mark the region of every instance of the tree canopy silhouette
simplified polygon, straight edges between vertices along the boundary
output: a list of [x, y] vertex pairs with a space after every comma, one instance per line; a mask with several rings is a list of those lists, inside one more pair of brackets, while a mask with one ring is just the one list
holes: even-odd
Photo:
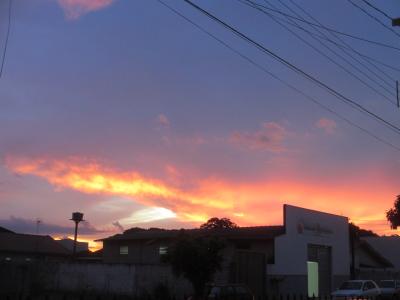
[[200, 226], [200, 229], [227, 229], [238, 228], [238, 225], [233, 222], [228, 218], [220, 218], [214, 217], [212, 218], [211, 218], [205, 223]]
[[394, 207], [390, 209], [386, 212], [386, 217], [389, 222], [392, 229], [398, 229], [396, 228], [400, 226], [400, 195], [398, 195], [394, 203]]
[[196, 297], [202, 297], [205, 289], [206, 283], [212, 281], [214, 273], [220, 269], [223, 258], [221, 252], [225, 245], [223, 241], [214, 237], [206, 236], [193, 236], [183, 231], [173, 244], [173, 245], [169, 247], [168, 252], [165, 256], [165, 261], [171, 265], [173, 271], [176, 276], [182, 276], [192, 283]]

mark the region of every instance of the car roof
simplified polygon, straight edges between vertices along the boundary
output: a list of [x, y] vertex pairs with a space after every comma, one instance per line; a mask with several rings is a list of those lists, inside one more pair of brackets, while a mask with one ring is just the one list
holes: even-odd
[[372, 281], [370, 280], [349, 280], [347, 281], [345, 282], [361, 282]]

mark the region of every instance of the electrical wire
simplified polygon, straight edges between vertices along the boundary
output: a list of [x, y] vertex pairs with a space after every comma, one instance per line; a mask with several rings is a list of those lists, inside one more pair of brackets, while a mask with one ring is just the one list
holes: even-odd
[[[353, 48], [349, 48], [349, 46], [345, 46], [326, 37], [315, 33], [308, 30], [302, 26], [297, 24], [297, 25], [294, 24], [290, 22], [275, 15], [275, 18], [291, 26], [303, 31], [320, 39], [322, 39], [340, 48], [347, 49], [353, 51], [359, 55], [359, 56], [372, 61], [394, 71], [400, 72], [400, 67], [397, 67], [381, 61], [377, 59], [370, 56], [364, 54], [358, 51]], [[395, 79], [383, 71], [382, 70], [383, 74], [390, 80], [395, 81], [397, 80]], [[259, 4], [252, 2], [256, 5], [260, 5]], [[264, 7], [267, 9], [269, 8]]]
[[8, 46], [8, 42], [10, 33], [11, 22], [12, 4], [12, 0], [9, 0], [8, 11], [8, 23], [5, 42], [2, 58], [1, 60], [0, 71], [0, 78], [2, 78], [6, 55]]
[[400, 135], [400, 127], [386, 120], [382, 117], [371, 111], [355, 101], [337, 91], [321, 81], [293, 64], [264, 46], [249, 37], [230, 25], [215, 16], [201, 7], [189, 0], [183, 0], [183, 1], [219, 24], [226, 28], [232, 32], [236, 35], [255, 47], [264, 53], [278, 61], [295, 72], [309, 80], [317, 85], [341, 101], [347, 104], [361, 112], [364, 113], [373, 118], [394, 132]]
[[362, 0], [363, 2], [372, 8], [380, 13], [386, 17], [390, 20], [394, 19], [391, 17], [382, 10], [373, 5], [368, 1], [366, 0]]
[[[331, 62], [366, 86], [382, 97], [387, 101], [393, 105], [397, 104], [388, 97], [372, 86], [341, 64], [336, 61], [332, 58], [300, 36], [291, 30], [286, 26], [277, 20], [269, 13], [264, 11], [258, 7], [250, 5], [251, 1], [241, 0], [237, 0], [240, 2], [253, 8], [258, 10], [271, 18], [302, 41]], [[390, 90], [379, 83], [375, 82], [371, 77], [362, 70], [361, 70], [351, 62], [335, 51], [322, 42], [314, 36], [309, 35], [324, 47], [351, 66], [370, 80], [379, 86], [394, 97], [396, 95]], [[263, 0], [268, 4], [272, 7], [272, 4], [266, 0]], [[291, 20], [296, 25], [295, 21]], [[390, 84], [386, 83], [391, 87]]]
[[157, 1], [172, 12], [180, 17], [225, 47], [260, 70], [271, 77], [280, 82], [292, 90], [302, 95], [306, 99], [310, 101], [324, 109], [328, 111], [343, 121], [356, 128], [363, 132], [363, 133], [388, 146], [399, 152], [400, 152], [400, 147], [399, 147], [364, 128], [358, 125], [349, 119], [345, 117], [340, 114], [299, 89], [289, 83], [273, 73], [246, 55], [239, 51], [234, 48], [200, 25], [190, 19], [177, 10], [161, 0], [155, 0]]
[[[372, 61], [364, 57], [356, 50], [350, 45], [336, 34], [332, 32], [328, 31], [329, 34], [339, 42], [342, 45], [336, 44], [335, 45], [355, 61], [378, 78], [387, 84], [391, 89], [397, 80], [390, 76], [383, 70]], [[319, 25], [323, 26], [324, 25], [320, 22], [303, 8], [299, 5], [293, 0], [289, 0], [290, 2], [312, 20], [319, 24]], [[390, 83], [385, 80], [379, 75], [374, 71], [372, 70], [362, 62], [351, 54], [354, 53], [360, 57], [363, 61], [371, 66], [381, 74], [387, 78], [392, 81]], [[329, 39], [327, 35], [322, 32], [317, 28], [313, 28], [317, 31], [323, 35], [327, 39]], [[351, 51], [350, 54], [347, 50]], [[340, 47], [344, 45], [346, 47]]]
[[398, 33], [394, 30], [388, 26], [379, 19], [371, 14], [363, 8], [357, 4], [352, 1], [353, 0], [348, 0], [353, 6], [359, 9], [365, 14], [374, 20], [382, 26], [393, 33], [399, 37], [400, 37], [400, 34]]
[[[384, 43], [371, 40], [354, 35], [340, 31], [334, 29], [329, 27], [319, 25], [291, 15], [275, 9], [264, 7], [267, 9], [274, 12], [289, 18], [305, 23], [309, 25], [321, 28], [325, 30], [333, 32], [344, 36], [358, 40], [376, 45], [398, 51], [400, 51], [400, 47], [399, 47]], [[253, 2], [254, 4], [259, 5], [261, 5], [260, 4]]]

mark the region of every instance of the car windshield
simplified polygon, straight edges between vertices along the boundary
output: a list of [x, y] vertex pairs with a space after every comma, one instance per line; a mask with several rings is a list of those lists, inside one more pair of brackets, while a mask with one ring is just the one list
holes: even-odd
[[394, 288], [395, 286], [394, 281], [381, 281], [379, 284], [380, 287], [383, 288]]
[[345, 282], [341, 285], [340, 290], [361, 290], [362, 286], [362, 282], [346, 281], [348, 282]]

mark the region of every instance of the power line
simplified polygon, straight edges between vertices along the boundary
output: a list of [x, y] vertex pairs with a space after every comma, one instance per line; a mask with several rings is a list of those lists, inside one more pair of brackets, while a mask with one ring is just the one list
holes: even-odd
[[325, 105], [320, 102], [311, 96], [302, 91], [268, 70], [246, 55], [231, 46], [200, 25], [191, 20], [180, 12], [163, 1], [161, 0], [155, 0], [157, 1], [175, 14], [182, 18], [186, 21], [191, 24], [198, 29], [209, 36], [228, 49], [260, 70], [271, 77], [280, 82], [292, 90], [302, 95], [306, 99], [310, 101], [333, 114], [343, 121], [356, 128], [373, 138], [382, 143], [400, 152], [400, 147], [399, 147], [364, 128], [358, 125], [349, 119], [343, 116], [337, 112]]
[[[395, 71], [400, 72], [400, 67], [396, 67], [388, 64], [370, 56], [364, 54], [358, 51], [346, 44], [347, 46], [342, 45], [326, 37], [315, 33], [308, 30], [302, 26], [294, 24], [286, 20], [276, 16], [274, 17], [285, 23], [289, 25], [297, 28], [303, 31], [320, 39], [322, 39], [340, 48], [344, 49], [348, 49], [358, 54], [359, 56], [372, 61], [386, 67], [387, 68]], [[381, 71], [387, 78], [393, 81], [397, 81], [393, 78], [383, 71]], [[255, 5], [261, 6], [266, 9], [270, 10], [272, 10], [266, 7], [265, 7], [260, 4], [252, 2], [248, 0], [245, 0]], [[341, 41], [344, 43], [343, 39]]]
[[[237, 0], [240, 2], [253, 8], [258, 10], [271, 18], [276, 22], [294, 35], [317, 52], [326, 58], [331, 62], [343, 70], [350, 75], [382, 97], [391, 104], [395, 105], [397, 104], [385, 95], [358, 76], [326, 54], [322, 51], [301, 37], [279, 21], [275, 19], [275, 17], [256, 6], [253, 6], [251, 1], [245, 0]], [[327, 49], [335, 55], [343, 60], [348, 64], [366, 77], [373, 82], [378, 85], [383, 89], [394, 97], [396, 96], [392, 91], [388, 89], [379, 83], [375, 82], [371, 77], [362, 70], [361, 70], [351, 62], [338, 53], [318, 39], [313, 35], [310, 34], [310, 36]], [[274, 7], [271, 3], [266, 0], [263, 1], [268, 4], [273, 7]], [[385, 80], [383, 80], [387, 85], [393, 88], [393, 85], [388, 84]], [[290, 20], [295, 25], [297, 25], [296, 21]]]
[[389, 19], [392, 20], [393, 18], [391, 17], [382, 10], [373, 5], [368, 1], [366, 0], [362, 0], [363, 2], [369, 6], [383, 15]]
[[[383, 70], [369, 59], [363, 56], [356, 50], [350, 45], [336, 34], [332, 32], [328, 31], [329, 34], [337, 40], [341, 44], [335, 43], [336, 46], [353, 59], [373, 74], [384, 82], [391, 88], [393, 88], [393, 83], [397, 80], [390, 76]], [[355, 57], [350, 53], [345, 50], [348, 50], [358, 55], [363, 61], [367, 63], [373, 67], [383, 75], [387, 78], [392, 81], [390, 84], [380, 76], [373, 71], [367, 66]], [[288, 0], [307, 16], [320, 25], [323, 26], [321, 22], [320, 22], [303, 8], [299, 5], [293, 0]], [[322, 31], [317, 28], [314, 29], [322, 34], [328, 41], [329, 39]]]
[[189, 0], [182, 0], [205, 15], [216, 22], [229, 30], [233, 33], [269, 56], [273, 58], [294, 71], [317, 85], [341, 101], [366, 114], [380, 122], [388, 128], [396, 133], [400, 135], [400, 128], [394, 124], [386, 120], [382, 117], [378, 115], [364, 107], [360, 104], [337, 91], [313, 76], [304, 71], [287, 60], [272, 51], [249, 37], [230, 25], [218, 18], [196, 4], [195, 4]]
[[0, 78], [2, 77], [5, 60], [8, 46], [8, 42], [10, 33], [11, 21], [12, 4], [12, 0], [9, 0], [8, 11], [8, 24], [6, 36], [2, 59], [0, 69]]
[[382, 26], [390, 31], [399, 37], [400, 37], [400, 34], [398, 33], [394, 30], [388, 26], [379, 19], [368, 12], [363, 8], [355, 3], [351, 0], [348, 0], [353, 6], [361, 10], [365, 14], [374, 20]]
[[[344, 36], [358, 40], [376, 45], [398, 51], [400, 51], [400, 48], [395, 46], [371, 40], [357, 36], [347, 33], [336, 30], [329, 27], [319, 25], [291, 15], [278, 10], [266, 7], [263, 7], [269, 10], [289, 18], [305, 23], [312, 26], [321, 28], [325, 30], [333, 32]], [[263, 5], [256, 3], [253, 2], [253, 4], [261, 6]]]

